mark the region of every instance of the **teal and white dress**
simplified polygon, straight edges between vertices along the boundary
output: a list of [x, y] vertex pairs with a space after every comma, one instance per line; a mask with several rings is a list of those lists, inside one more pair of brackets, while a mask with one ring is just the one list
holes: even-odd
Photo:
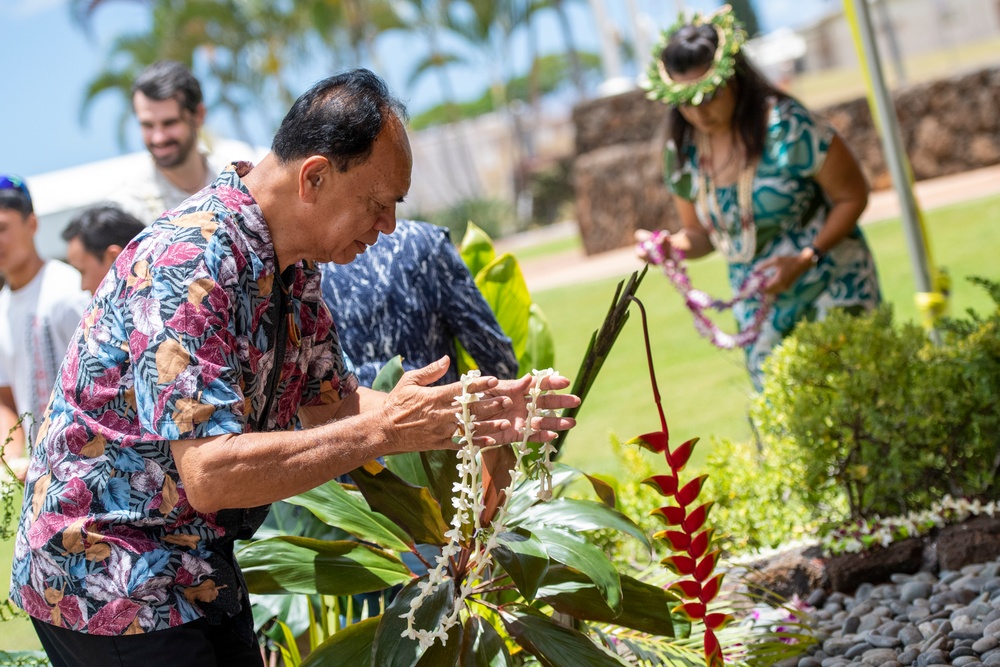
[[[753, 182], [753, 219], [756, 230], [756, 251], [751, 261], [728, 261], [729, 283], [735, 294], [755, 266], [772, 257], [794, 255], [812, 244], [824, 224], [831, 205], [815, 178], [823, 165], [834, 135], [833, 128], [818, 119], [793, 99], [786, 98], [775, 102], [769, 113], [765, 146]], [[882, 300], [874, 260], [860, 228], [856, 229], [827, 253], [820, 262], [805, 272], [790, 289], [778, 296], [757, 340], [745, 350], [747, 366], [755, 386], [761, 388], [760, 366], [769, 353], [800, 321], [822, 319], [833, 307], [861, 311], [873, 309]], [[698, 202], [698, 188], [704, 185], [695, 145], [684, 145], [682, 161], [671, 143], [666, 150], [666, 176], [670, 190], [678, 196], [693, 202], [702, 225], [710, 224], [737, 244], [741, 227], [736, 185], [715, 188], [718, 207], [714, 211], [704, 210]], [[736, 304], [733, 313], [742, 332], [751, 324], [761, 303], [755, 299]]]

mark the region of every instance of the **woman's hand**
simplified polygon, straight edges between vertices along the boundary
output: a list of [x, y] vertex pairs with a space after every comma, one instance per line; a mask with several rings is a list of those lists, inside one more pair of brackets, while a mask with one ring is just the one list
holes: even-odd
[[651, 251], [650, 244], [653, 243], [654, 236], [659, 236], [659, 243], [663, 257], [670, 257], [671, 247], [670, 233], [665, 230], [658, 232], [651, 232], [648, 230], [640, 229], [635, 231], [634, 238], [636, 244], [635, 251], [638, 258], [644, 262], [656, 264], [655, 257], [651, 255]]
[[765, 286], [765, 292], [772, 295], [778, 295], [790, 289], [801, 276], [813, 265], [812, 256], [812, 250], [808, 248], [798, 255], [773, 257], [761, 263], [758, 268], [763, 271], [773, 273]]

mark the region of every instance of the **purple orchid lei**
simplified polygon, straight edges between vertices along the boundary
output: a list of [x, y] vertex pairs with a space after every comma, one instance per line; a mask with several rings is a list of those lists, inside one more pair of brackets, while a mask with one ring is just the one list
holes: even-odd
[[[651, 264], [662, 266], [665, 274], [684, 299], [686, 305], [693, 315], [696, 330], [720, 349], [744, 348], [753, 344], [759, 336], [770, 309], [772, 297], [764, 292], [767, 281], [766, 273], [755, 269], [746, 278], [733, 298], [727, 301], [713, 298], [705, 292], [693, 288], [684, 264], [685, 255], [682, 250], [671, 247], [669, 255], [663, 250], [663, 242], [669, 233], [660, 229], [640, 245]], [[719, 312], [732, 309], [735, 304], [751, 298], [759, 299], [762, 305], [756, 311], [750, 325], [744, 330], [734, 335], [722, 331], [704, 312], [709, 309]]]

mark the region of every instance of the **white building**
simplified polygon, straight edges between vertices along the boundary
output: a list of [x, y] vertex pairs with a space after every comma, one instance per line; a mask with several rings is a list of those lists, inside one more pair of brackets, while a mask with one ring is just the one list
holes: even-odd
[[[878, 35], [880, 50], [885, 61], [891, 52], [884, 21], [886, 14], [892, 24], [901, 57], [906, 58], [926, 53], [951, 49], [1000, 37], [1000, 0], [869, 0], [869, 11]], [[808, 47], [801, 64], [803, 70], [810, 71], [839, 68], [850, 69], [860, 66], [852, 35], [841, 4], [838, 9], [812, 24], [796, 30], [806, 41]]]

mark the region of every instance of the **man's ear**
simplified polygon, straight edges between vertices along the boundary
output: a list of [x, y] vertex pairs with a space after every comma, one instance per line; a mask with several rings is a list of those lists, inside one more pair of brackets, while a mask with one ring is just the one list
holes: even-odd
[[25, 222], [29, 227], [32, 235], [36, 235], [38, 228], [38, 220], [36, 215], [33, 211], [25, 218]]
[[111, 244], [105, 249], [103, 261], [109, 265], [113, 264], [123, 250], [123, 247], [115, 244]]
[[193, 115], [193, 118], [195, 122], [196, 128], [201, 128], [205, 122], [207, 111], [204, 103], [199, 103]]
[[299, 172], [299, 196], [305, 203], [315, 203], [318, 197], [320, 188], [332, 178], [333, 171], [330, 162], [325, 156], [314, 155], [303, 160]]

